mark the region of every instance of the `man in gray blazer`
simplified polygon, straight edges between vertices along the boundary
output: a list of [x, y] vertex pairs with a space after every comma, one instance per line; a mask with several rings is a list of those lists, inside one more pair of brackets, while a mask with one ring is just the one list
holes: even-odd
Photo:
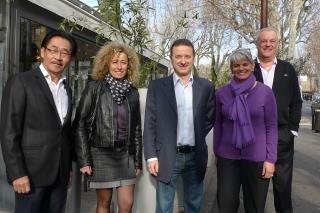
[[192, 71], [195, 55], [194, 46], [188, 39], [178, 39], [172, 45], [170, 51], [170, 57], [174, 69], [174, 73], [168, 77], [151, 81], [148, 88], [146, 107], [144, 133], [144, 151], [148, 166], [149, 172], [157, 179], [156, 194], [157, 199], [156, 210], [157, 213], [172, 213], [177, 178], [181, 176], [183, 181], [184, 193], [184, 212], [189, 213], [200, 212], [203, 188], [203, 181], [205, 174], [207, 164], [208, 154], [205, 138], [213, 125], [214, 117], [214, 91], [213, 84], [209, 81], [192, 75]]
[[72, 101], [70, 87], [66, 84], [63, 72], [70, 62], [77, 50], [75, 41], [70, 35], [59, 31], [52, 31], [46, 35], [41, 45], [41, 53], [42, 63], [39, 67], [32, 71], [23, 72], [10, 77], [5, 86], [1, 108], [0, 135], [1, 144], [5, 163], [8, 181], [12, 185], [15, 192], [15, 213], [42, 213], [46, 212], [55, 213], [60, 213], [64, 211], [67, 193], [67, 186], [70, 179], [72, 149], [70, 136], [71, 128]]

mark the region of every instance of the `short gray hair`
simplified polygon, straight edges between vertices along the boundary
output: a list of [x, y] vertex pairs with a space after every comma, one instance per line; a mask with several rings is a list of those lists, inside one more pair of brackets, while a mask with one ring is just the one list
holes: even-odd
[[235, 62], [243, 60], [245, 60], [251, 63], [252, 64], [254, 64], [254, 61], [251, 54], [250, 50], [248, 49], [240, 48], [242, 49], [237, 49], [231, 53], [230, 57], [229, 55], [229, 62], [231, 67]]
[[260, 29], [257, 35], [256, 41], [258, 42], [261, 34], [263, 32], [270, 32], [270, 31], [275, 33], [276, 35], [276, 39], [279, 40], [278, 32], [276, 28], [271, 26], [269, 27], [267, 27]]

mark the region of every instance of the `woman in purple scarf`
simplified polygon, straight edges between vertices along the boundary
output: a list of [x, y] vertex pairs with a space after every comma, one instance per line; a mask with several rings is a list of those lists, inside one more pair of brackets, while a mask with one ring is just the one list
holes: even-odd
[[257, 82], [253, 74], [254, 64], [250, 51], [246, 49], [237, 49], [230, 56], [230, 67], [234, 78], [226, 85], [218, 90], [216, 94], [216, 117], [214, 129], [214, 151], [216, 158], [218, 181], [218, 205], [220, 212], [227, 213], [236, 213], [239, 206], [239, 196], [240, 188], [242, 185], [244, 208], [247, 213], [262, 213], [264, 210], [268, 189], [270, 179], [273, 175], [275, 168], [275, 164], [277, 153], [277, 115], [275, 98], [270, 88], [259, 82]]

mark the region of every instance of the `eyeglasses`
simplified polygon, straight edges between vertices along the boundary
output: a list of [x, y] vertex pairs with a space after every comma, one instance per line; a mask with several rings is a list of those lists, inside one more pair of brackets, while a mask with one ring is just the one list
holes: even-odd
[[50, 54], [54, 56], [58, 56], [60, 52], [61, 57], [64, 58], [70, 57], [71, 55], [70, 51], [66, 50], [63, 50], [62, 48], [62, 50], [56, 47], [51, 48], [45, 47], [49, 52]]

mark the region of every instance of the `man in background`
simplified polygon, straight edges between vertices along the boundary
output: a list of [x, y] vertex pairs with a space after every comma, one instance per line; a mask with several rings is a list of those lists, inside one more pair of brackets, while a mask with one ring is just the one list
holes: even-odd
[[292, 186], [293, 160], [294, 152], [294, 137], [298, 135], [299, 124], [301, 117], [302, 100], [297, 75], [292, 65], [285, 61], [276, 58], [276, 54], [279, 40], [278, 39], [277, 31], [271, 27], [261, 29], [258, 35], [257, 44], [258, 56], [256, 62], [254, 74], [255, 74], [257, 80], [264, 83], [272, 89], [276, 98], [278, 114], [278, 148], [277, 161], [275, 167], [275, 173], [273, 177], [274, 204], [277, 213], [293, 213], [291, 196]]

